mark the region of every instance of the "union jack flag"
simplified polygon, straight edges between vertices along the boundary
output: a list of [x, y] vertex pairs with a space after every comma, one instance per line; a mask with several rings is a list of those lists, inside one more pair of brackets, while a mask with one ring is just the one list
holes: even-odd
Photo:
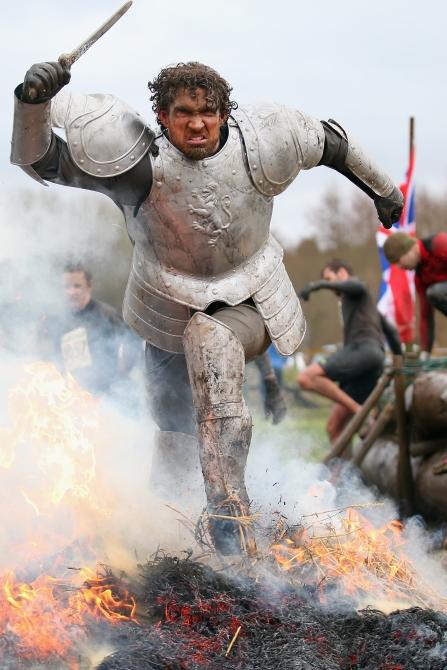
[[388, 236], [398, 231], [402, 231], [415, 236], [415, 196], [414, 177], [415, 151], [413, 147], [410, 152], [410, 159], [405, 181], [400, 187], [405, 199], [404, 206], [400, 220], [390, 230], [380, 227], [377, 232], [376, 236], [382, 272], [382, 276], [377, 305], [380, 312], [387, 318], [396, 325], [403, 343], [409, 343], [415, 340], [415, 302], [414, 271], [407, 271], [399, 268], [395, 265], [390, 265], [384, 255], [383, 246]]

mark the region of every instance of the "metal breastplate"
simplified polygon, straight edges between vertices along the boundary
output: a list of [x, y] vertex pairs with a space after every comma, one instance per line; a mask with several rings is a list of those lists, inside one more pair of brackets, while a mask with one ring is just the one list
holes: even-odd
[[[142, 248], [145, 266], [155, 258], [158, 265], [189, 276], [210, 278], [233, 270], [253, 256], [268, 239], [272, 207], [272, 200], [256, 191], [244, 162], [244, 150], [238, 127], [233, 123], [229, 127], [229, 136], [223, 148], [214, 156], [198, 161], [189, 160], [165, 138], [161, 137], [159, 156], [153, 159], [153, 185], [150, 195], [141, 207], [138, 217], [143, 224], [142, 229], [136, 240], [137, 246]], [[153, 267], [147, 267], [148, 275], [153, 277]]]
[[266, 326], [281, 352], [288, 354], [295, 351], [304, 333], [304, 321], [298, 300], [282, 263], [283, 250], [269, 233], [273, 200], [255, 188], [245, 161], [244, 147], [239, 130], [234, 121], [230, 121], [228, 141], [217, 154], [201, 161], [190, 161], [163, 137], [159, 143], [160, 155], [152, 159], [154, 180], [151, 192], [135, 217], [126, 216], [130, 235], [135, 243], [132, 267], [124, 303], [124, 319], [143, 337], [159, 348], [181, 353], [183, 332], [193, 310], [205, 310], [213, 301], [236, 305], [251, 297], [264, 318]]

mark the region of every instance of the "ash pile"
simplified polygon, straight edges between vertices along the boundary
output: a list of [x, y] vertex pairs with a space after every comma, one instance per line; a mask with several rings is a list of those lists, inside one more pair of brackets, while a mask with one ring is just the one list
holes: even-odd
[[439, 670], [447, 668], [447, 616], [429, 609], [411, 608], [386, 615], [374, 610], [355, 611], [347, 602], [337, 608], [321, 605], [313, 588], [305, 587], [299, 589], [270, 580], [231, 578], [197, 562], [167, 557], [146, 565], [142, 571], [142, 582], [139, 596], [151, 623], [121, 630], [120, 648], [108, 656], [97, 666], [98, 670], [187, 670], [231, 668], [254, 670]]

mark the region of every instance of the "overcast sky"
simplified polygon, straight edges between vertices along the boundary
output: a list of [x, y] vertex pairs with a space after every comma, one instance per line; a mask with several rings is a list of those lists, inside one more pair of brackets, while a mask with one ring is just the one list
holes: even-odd
[[[146, 84], [164, 64], [197, 59], [216, 68], [234, 87], [233, 97], [241, 104], [272, 100], [294, 106], [321, 119], [333, 118], [340, 122], [399, 183], [406, 169], [408, 146], [408, 116], [416, 116], [417, 183], [440, 191], [447, 183], [446, 45], [447, 3], [437, 0], [414, 2], [399, 0], [323, 0], [303, 3], [298, 0], [229, 0], [217, 3], [208, 2], [135, 0], [133, 6], [120, 22], [73, 66], [71, 89], [80, 92], [109, 92], [123, 98], [153, 123]], [[14, 88], [32, 62], [55, 59], [62, 52], [71, 50], [120, 6], [120, 0], [35, 0], [2, 0], [1, 59], [2, 122], [0, 126], [0, 187], [4, 196], [22, 184], [38, 189], [19, 169], [8, 164]], [[305, 213], [329, 185], [342, 185], [344, 179], [323, 167], [301, 175], [285, 194], [277, 199], [274, 217], [274, 227], [290, 240], [300, 237], [306, 225]]]

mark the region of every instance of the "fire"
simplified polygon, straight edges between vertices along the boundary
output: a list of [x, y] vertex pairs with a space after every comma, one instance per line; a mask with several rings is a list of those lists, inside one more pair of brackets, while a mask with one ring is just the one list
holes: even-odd
[[423, 584], [403, 550], [402, 524], [397, 521], [391, 521], [378, 528], [374, 528], [372, 524], [355, 509], [350, 508], [336, 527], [330, 522], [301, 528], [271, 547], [271, 553], [284, 571], [293, 571], [298, 568], [300, 577], [321, 585], [321, 595], [329, 584], [337, 584], [347, 595], [360, 597], [370, 594], [405, 603], [428, 607], [434, 607], [447, 612], [447, 604], [427, 584]]
[[33, 474], [28, 484], [21, 487], [23, 497], [34, 509], [37, 514], [50, 505], [56, 505], [67, 495], [80, 499], [90, 497], [95, 473], [94, 441], [99, 432], [100, 420], [98, 401], [86, 391], [81, 388], [71, 376], [64, 377], [52, 363], [36, 362], [24, 366], [23, 379], [8, 392], [8, 405], [9, 427], [0, 429], [0, 466], [8, 469], [13, 466], [18, 448], [27, 449], [27, 460], [33, 463]]
[[87, 611], [92, 615], [98, 618], [104, 618], [112, 623], [116, 623], [120, 621], [137, 621], [135, 616], [136, 606], [135, 600], [125, 589], [121, 595], [115, 593], [116, 585], [110, 575], [99, 576], [88, 568], [84, 568], [80, 574], [84, 582], [84, 586], [70, 599], [70, 607], [75, 610], [78, 610], [81, 614]]
[[21, 657], [42, 660], [53, 657], [65, 657], [68, 653], [76, 636], [74, 628], [75, 623], [68, 618], [59, 596], [58, 590], [59, 582], [47, 576], [41, 576], [30, 584], [20, 583], [16, 581], [12, 572], [0, 577], [0, 635], [13, 635], [18, 653]]
[[[8, 635], [13, 637], [16, 652], [20, 657], [42, 661], [57, 658], [70, 662], [72, 649], [75, 643], [86, 637], [89, 617], [111, 623], [130, 621], [137, 623], [135, 616], [136, 603], [134, 599], [125, 589], [121, 589], [111, 575], [98, 575], [88, 568], [84, 568], [79, 573], [79, 578], [85, 582], [78, 588], [66, 581], [46, 576], [40, 576], [30, 583], [19, 583], [11, 572], [0, 577], [0, 636]], [[73, 660], [71, 668], [77, 667]]]

